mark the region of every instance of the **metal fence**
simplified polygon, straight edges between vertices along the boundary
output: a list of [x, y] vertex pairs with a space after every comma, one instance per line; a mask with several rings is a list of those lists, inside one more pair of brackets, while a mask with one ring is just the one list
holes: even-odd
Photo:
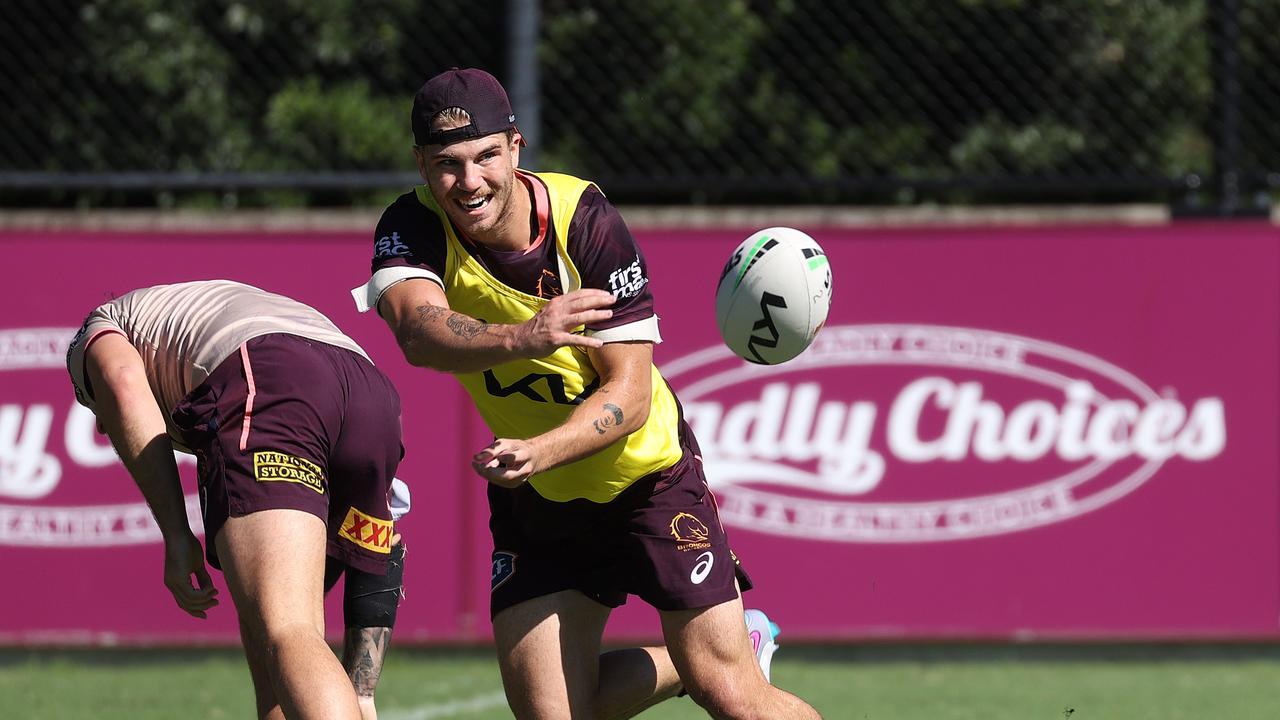
[[359, 203], [362, 191], [414, 183], [407, 114], [413, 91], [428, 75], [453, 65], [488, 67], [507, 83], [531, 149], [528, 165], [591, 176], [617, 199], [676, 202], [953, 202], [1141, 199], [1200, 205], [1226, 214], [1263, 206], [1280, 185], [1280, 135], [1271, 128], [1280, 111], [1279, 0], [896, 0], [889, 2], [818, 0], [541, 0], [430, 2], [397, 0], [9, 0], [0, 6], [0, 100], [8, 110], [0, 137], [0, 204], [140, 204], [181, 201], [186, 190], [232, 191], [241, 203]]

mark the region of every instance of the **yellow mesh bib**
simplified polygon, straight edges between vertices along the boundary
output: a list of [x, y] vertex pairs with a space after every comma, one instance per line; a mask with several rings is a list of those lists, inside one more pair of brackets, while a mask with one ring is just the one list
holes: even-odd
[[[493, 434], [498, 437], [529, 438], [563, 424], [581, 401], [598, 387], [599, 379], [584, 349], [563, 347], [546, 358], [508, 362], [477, 373], [456, 374]], [[585, 459], [535, 475], [529, 481], [541, 496], [556, 502], [583, 498], [600, 503], [609, 502], [633, 482], [650, 473], [672, 466], [680, 457], [676, 400], [655, 366], [650, 365], [652, 396], [649, 418], [642, 428]], [[515, 290], [497, 280], [463, 248], [455, 232], [425, 186], [417, 187], [417, 199], [440, 218], [447, 238], [447, 259], [444, 279], [446, 295], [452, 310], [492, 323], [520, 323], [532, 318], [547, 300]], [[566, 251], [569, 226], [579, 200], [591, 183], [565, 174], [536, 173], [548, 188], [561, 284], [565, 294], [581, 287], [581, 275]]]

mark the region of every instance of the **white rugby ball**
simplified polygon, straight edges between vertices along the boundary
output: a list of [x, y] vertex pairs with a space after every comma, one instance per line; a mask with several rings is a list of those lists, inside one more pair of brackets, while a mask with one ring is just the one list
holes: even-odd
[[757, 231], [741, 243], [724, 266], [716, 291], [716, 317], [722, 339], [733, 352], [749, 362], [772, 365], [793, 359], [807, 348], [827, 318], [832, 296], [832, 276], [829, 262], [822, 248], [806, 233], [789, 227], [774, 227]]

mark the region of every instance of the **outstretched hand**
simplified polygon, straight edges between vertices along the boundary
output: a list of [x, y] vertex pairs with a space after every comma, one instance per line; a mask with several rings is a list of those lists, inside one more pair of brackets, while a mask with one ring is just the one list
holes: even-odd
[[[180, 608], [194, 617], [207, 618], [206, 611], [219, 603], [216, 597], [218, 593], [205, 566], [203, 558], [203, 549], [198, 539], [188, 531], [185, 536], [165, 543], [164, 583], [173, 595]], [[193, 574], [197, 584], [193, 587], [192, 578]]]
[[472, 466], [476, 473], [488, 481], [505, 488], [515, 488], [525, 482], [536, 470], [533, 448], [527, 441], [514, 439], [499, 439], [473, 456]]
[[615, 302], [615, 297], [607, 291], [598, 289], [581, 289], [554, 298], [539, 310], [535, 316], [520, 326], [521, 346], [527, 356], [535, 358], [546, 357], [562, 346], [597, 348], [604, 344], [600, 340], [571, 333], [575, 328], [612, 317], [612, 310], [606, 309]]

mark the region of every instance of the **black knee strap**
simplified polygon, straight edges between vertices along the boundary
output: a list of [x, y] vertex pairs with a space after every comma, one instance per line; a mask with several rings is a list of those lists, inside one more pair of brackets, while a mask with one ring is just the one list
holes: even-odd
[[347, 568], [344, 596], [344, 619], [346, 628], [394, 627], [399, 603], [403, 596], [403, 586], [405, 551], [405, 544], [401, 542], [391, 548], [387, 573], [383, 575], [370, 574], [353, 568]]

